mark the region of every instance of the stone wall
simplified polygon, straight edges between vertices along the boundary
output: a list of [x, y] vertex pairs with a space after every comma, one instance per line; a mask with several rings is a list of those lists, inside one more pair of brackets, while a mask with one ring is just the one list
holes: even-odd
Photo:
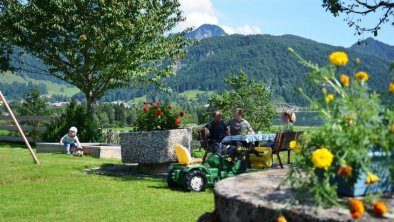
[[[292, 205], [285, 209], [284, 207], [292, 197], [296, 195], [295, 191], [286, 187], [282, 186], [278, 189], [278, 187], [285, 178], [286, 170], [274, 169], [256, 173], [248, 173], [222, 180], [216, 183], [214, 188], [215, 198], [215, 211], [212, 213], [206, 213], [199, 218], [198, 222], [236, 222], [243, 221], [247, 222], [258, 221], [275, 222], [281, 210], [287, 221], [296, 222], [337, 222], [354, 221], [351, 217], [349, 210], [344, 208], [336, 207], [332, 207], [318, 210], [314, 205], [310, 204], [306, 201], [302, 201], [297, 205]], [[379, 221], [383, 222], [394, 221], [394, 216], [390, 214], [383, 218], [376, 218], [367, 213], [357, 221]], [[392, 193], [383, 197], [383, 201], [389, 206], [393, 206], [394, 200]], [[346, 203], [348, 198], [344, 198], [341, 202]], [[304, 198], [309, 199], [305, 195]]]
[[124, 133], [120, 133], [120, 139], [122, 162], [127, 163], [150, 164], [157, 164], [175, 162], [177, 161], [174, 146], [176, 144], [180, 144], [186, 147], [191, 152], [192, 132], [191, 128], [187, 128], [185, 129], [164, 130], [156, 131], [140, 131]]

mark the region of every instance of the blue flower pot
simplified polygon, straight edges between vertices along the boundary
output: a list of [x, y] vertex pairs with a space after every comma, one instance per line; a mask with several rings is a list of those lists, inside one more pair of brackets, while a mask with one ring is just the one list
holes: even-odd
[[339, 176], [336, 177], [334, 183], [337, 183], [337, 193], [340, 195], [353, 197], [360, 196], [364, 196], [368, 194], [394, 192], [394, 187], [392, 179], [394, 179], [394, 171], [389, 169], [394, 165], [394, 153], [392, 153], [390, 158], [387, 158], [387, 155], [377, 151], [373, 152], [372, 151], [368, 153], [371, 158], [373, 169], [386, 169], [384, 170], [379, 170], [377, 175], [380, 177], [380, 180], [376, 183], [368, 185], [364, 183], [367, 177], [366, 173], [360, 173], [355, 183], [351, 186], [345, 182], [344, 178]]

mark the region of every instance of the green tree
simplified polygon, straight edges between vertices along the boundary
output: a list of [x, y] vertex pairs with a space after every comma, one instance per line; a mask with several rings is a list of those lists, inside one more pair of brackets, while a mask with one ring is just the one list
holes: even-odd
[[[16, 51], [30, 53], [44, 63], [49, 68], [37, 67], [32, 71], [48, 73], [77, 87], [83, 92], [86, 98], [87, 112], [91, 118], [94, 112], [93, 103], [103, 96], [107, 90], [122, 87], [136, 87], [148, 84], [161, 85], [161, 80], [174, 74], [173, 65], [184, 56], [186, 47], [190, 43], [184, 36], [188, 30], [173, 34], [169, 34], [179, 21], [183, 21], [178, 0], [55, 0], [0, 0], [0, 39], [3, 55], [1, 59], [10, 59], [7, 55], [15, 46], [20, 48]], [[22, 67], [30, 67], [34, 64], [27, 64]], [[15, 55], [12, 59], [21, 58]]]
[[23, 94], [23, 101], [22, 105], [18, 107], [18, 113], [21, 115], [46, 115], [50, 114], [50, 112], [46, 104], [46, 101], [40, 97], [40, 93], [39, 89], [35, 88], [32, 88], [31, 91]]
[[[378, 32], [383, 24], [390, 22], [394, 15], [394, 1], [390, 0], [382, 0], [378, 1], [374, 0], [366, 0], [362, 1], [358, 0], [345, 1], [339, 0], [323, 0], [323, 4], [322, 6], [332, 13], [334, 16], [338, 16], [340, 13], [344, 13], [348, 15], [348, 18], [345, 19], [350, 27], [354, 27], [357, 34], [360, 35], [365, 32], [370, 32], [377, 36]], [[360, 25], [361, 20], [362, 18], [366, 19], [365, 15], [366, 16], [371, 13], [381, 13], [380, 18], [376, 21], [374, 26], [370, 27], [364, 27]], [[394, 26], [394, 22], [390, 23]]]
[[247, 77], [246, 73], [242, 72], [237, 76], [230, 76], [224, 79], [231, 91], [225, 91], [219, 94], [213, 94], [209, 99], [209, 111], [220, 110], [223, 112], [224, 116], [231, 117], [234, 108], [242, 108], [244, 111], [244, 118], [249, 121], [249, 122], [255, 130], [269, 131], [272, 125], [272, 121], [276, 114], [272, 104], [271, 105], [270, 99], [271, 93], [263, 84]]

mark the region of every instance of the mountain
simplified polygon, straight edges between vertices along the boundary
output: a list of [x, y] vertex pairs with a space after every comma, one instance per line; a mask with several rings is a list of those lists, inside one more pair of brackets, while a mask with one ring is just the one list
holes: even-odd
[[[168, 81], [168, 85], [179, 92], [195, 89], [202, 90], [221, 90], [225, 89], [224, 78], [229, 75], [233, 75], [237, 74], [242, 70], [249, 76], [257, 80], [264, 82], [270, 89], [275, 100], [299, 104], [304, 104], [308, 102], [301, 96], [296, 94], [296, 88], [300, 87], [312, 91], [318, 89], [312, 89], [305, 80], [309, 70], [300, 64], [296, 57], [287, 52], [287, 48], [291, 47], [305, 59], [321, 66], [328, 64], [328, 55], [334, 51], [346, 51], [353, 62], [356, 58], [360, 58], [362, 62], [359, 69], [368, 72], [371, 78], [369, 82], [370, 86], [377, 89], [386, 87], [390, 78], [386, 73], [389, 68], [391, 60], [387, 57], [363, 53], [348, 48], [336, 47], [296, 36], [292, 35], [275, 36], [269, 35], [229, 35], [231, 36], [215, 37], [203, 39], [198, 44], [191, 47], [187, 55], [178, 67], [177, 75]], [[340, 70], [345, 73], [354, 73], [351, 69], [353, 63], [350, 62], [347, 69]]]
[[391, 60], [394, 60], [394, 46], [391, 46], [376, 40], [375, 41], [372, 37], [368, 38], [363, 42], [354, 44], [349, 48], [355, 51], [372, 55], [375, 55], [379, 57], [387, 58]]
[[205, 25], [202, 25], [196, 29], [186, 34], [186, 38], [187, 37], [194, 39], [200, 40], [204, 38], [206, 38], [218, 36], [227, 36], [228, 34], [220, 27], [216, 25], [207, 24], [203, 24]]
[[[199, 40], [197, 44], [190, 47], [186, 56], [176, 67], [177, 75], [166, 80], [163, 84], [172, 88], [179, 94], [190, 90], [211, 91], [218, 91], [226, 89], [224, 78], [230, 75], [235, 75], [243, 71], [250, 77], [262, 82], [272, 91], [272, 100], [300, 105], [304, 105], [308, 102], [302, 96], [295, 93], [297, 88], [301, 87], [310, 92], [320, 93], [320, 89], [312, 88], [305, 80], [309, 70], [299, 63], [298, 59], [287, 51], [288, 46], [292, 48], [305, 59], [321, 66], [328, 64], [328, 55], [334, 51], [345, 51], [351, 59], [347, 68], [341, 69], [342, 73], [352, 74], [353, 60], [360, 57], [361, 63], [358, 69], [366, 71], [370, 76], [369, 84], [372, 88], [379, 89], [386, 88], [390, 78], [386, 73], [393, 59], [394, 47], [372, 39], [368, 39], [369, 44], [363, 47], [354, 45], [349, 48], [339, 47], [324, 44], [308, 39], [293, 35], [274, 36], [270, 35], [226, 35], [213, 36]], [[127, 100], [147, 95], [152, 95], [156, 97], [165, 95], [148, 87], [144, 89], [120, 89], [108, 91], [101, 101]], [[0, 78], [0, 88], [8, 88], [13, 87], [16, 96], [23, 93], [22, 86], [15, 85], [11, 86], [12, 81], [5, 82], [6, 78]], [[207, 30], [211, 27], [211, 35], [225, 32], [213, 32], [217, 26], [209, 25], [204, 25], [188, 35], [199, 33], [198, 30]], [[27, 80], [40, 78], [37, 76], [24, 74], [23, 78]], [[65, 85], [57, 88], [63, 88], [63, 92], [72, 91]], [[37, 82], [32, 81], [32, 84], [42, 83], [50, 80], [41, 80]], [[61, 89], [58, 94], [62, 94]]]

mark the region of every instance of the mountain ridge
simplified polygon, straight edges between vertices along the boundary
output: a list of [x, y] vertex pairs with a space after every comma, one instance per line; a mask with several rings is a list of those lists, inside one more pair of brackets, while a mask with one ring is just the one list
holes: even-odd
[[[362, 62], [360, 68], [371, 74], [370, 85], [377, 89], [386, 87], [389, 77], [385, 75], [391, 62], [391, 56], [390, 52], [394, 52], [394, 47], [370, 38], [370, 43], [379, 46], [366, 49], [355, 46], [347, 47], [333, 46], [302, 37], [290, 34], [275, 36], [266, 34], [250, 35], [227, 34], [202, 38], [197, 44], [190, 47], [186, 56], [178, 65], [177, 75], [165, 81], [165, 85], [173, 88], [176, 93], [180, 93], [190, 90], [202, 90], [206, 91], [219, 90], [225, 90], [224, 77], [237, 74], [241, 71], [258, 81], [262, 81], [272, 92], [274, 100], [305, 105], [306, 101], [294, 93], [296, 87], [306, 87], [305, 79], [308, 69], [299, 64], [296, 58], [287, 52], [287, 48], [291, 47], [304, 58], [322, 66], [328, 63], [328, 55], [334, 51], [346, 51], [352, 61], [359, 57]], [[149, 89], [119, 89], [106, 92], [103, 101], [127, 100], [150, 93]], [[351, 69], [343, 69], [347, 72], [351, 73]]]

